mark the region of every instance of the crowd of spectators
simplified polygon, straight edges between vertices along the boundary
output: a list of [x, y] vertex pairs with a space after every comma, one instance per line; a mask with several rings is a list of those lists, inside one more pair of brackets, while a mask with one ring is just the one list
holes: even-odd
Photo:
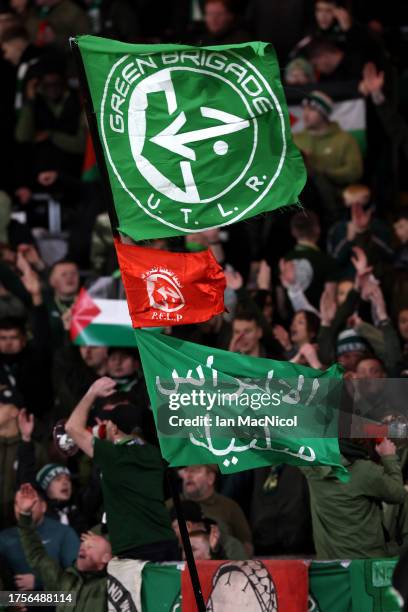
[[[68, 40], [73, 35], [90, 33], [129, 42], [176, 42], [213, 45], [265, 40], [275, 44], [288, 103], [301, 105], [302, 128], [293, 137], [303, 156], [308, 176], [299, 207], [294, 206], [225, 228], [183, 238], [156, 241], [156, 248], [189, 250], [210, 247], [225, 270], [229, 312], [198, 325], [169, 328], [167, 333], [205, 345], [325, 369], [338, 361], [353, 394], [359, 381], [365, 381], [358, 413], [379, 422], [406, 417], [406, 406], [393, 404], [393, 395], [381, 381], [402, 381], [408, 374], [408, 184], [405, 169], [408, 159], [408, 7], [405, 1], [254, 0], [0, 0], [1, 83], [0, 106], [0, 480], [0, 584], [11, 590], [65, 584], [67, 589], [85, 589], [84, 601], [94, 591], [103, 600], [103, 572], [112, 555], [132, 550], [136, 559], [148, 531], [143, 522], [150, 503], [140, 509], [136, 497], [144, 494], [140, 487], [128, 485], [135, 499], [126, 511], [111, 467], [125, 465], [119, 446], [143, 476], [143, 465], [159, 484], [163, 474], [138, 350], [115, 347], [73, 346], [69, 333], [71, 308], [81, 287], [118, 269], [100, 178], [83, 179], [88, 129]], [[248, 558], [254, 555], [272, 557], [358, 558], [391, 556], [408, 548], [408, 446], [401, 441], [354, 436], [341, 438], [340, 449], [351, 480], [341, 485], [323, 469], [302, 470], [285, 464], [222, 477], [214, 466], [189, 466], [179, 471], [183, 508], [196, 559]], [[365, 112], [365, 145], [331, 118], [340, 100], [363, 101]], [[171, 502], [164, 518], [162, 501], [171, 494], [165, 483], [153, 506], [160, 540], [172, 544], [171, 525], [180, 539]], [[52, 436], [54, 426], [63, 417], [82, 451], [68, 458], [58, 454]], [[115, 453], [99, 441], [93, 448], [84, 426], [110, 422], [108, 440], [117, 443]], [[121, 543], [127, 510], [139, 507], [128, 543]], [[141, 557], [161, 559], [152, 548]], [[150, 476], [141, 479], [148, 491], [153, 486]], [[143, 446], [149, 447], [149, 457], [139, 458]]]

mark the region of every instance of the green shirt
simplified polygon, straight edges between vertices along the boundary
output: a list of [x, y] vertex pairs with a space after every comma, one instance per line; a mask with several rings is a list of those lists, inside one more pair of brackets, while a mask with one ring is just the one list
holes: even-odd
[[94, 460], [102, 472], [102, 485], [109, 535], [114, 556], [133, 548], [176, 538], [171, 526], [170, 518], [164, 504], [163, 489], [164, 468], [159, 450], [150, 444], [141, 444], [138, 440], [127, 438], [115, 444], [108, 441], [94, 438]]

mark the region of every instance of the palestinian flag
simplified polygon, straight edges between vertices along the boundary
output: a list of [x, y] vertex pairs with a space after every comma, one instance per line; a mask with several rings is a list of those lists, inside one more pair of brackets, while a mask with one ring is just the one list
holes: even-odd
[[[335, 102], [333, 111], [330, 117], [330, 120], [338, 123], [342, 129], [348, 132], [354, 136], [359, 144], [363, 154], [366, 152], [366, 110], [365, 101], [360, 98], [352, 99]], [[297, 133], [304, 130], [302, 115], [302, 105], [289, 105], [290, 121], [293, 133]]]
[[88, 131], [87, 137], [86, 146], [83, 164], [82, 171], [82, 180], [85, 182], [89, 182], [97, 180], [99, 177], [99, 172], [97, 167], [95, 153], [90, 134]]
[[82, 288], [73, 307], [70, 332], [72, 343], [81, 346], [135, 346], [135, 342], [132, 325], [126, 300], [122, 299], [93, 298], [88, 290]]

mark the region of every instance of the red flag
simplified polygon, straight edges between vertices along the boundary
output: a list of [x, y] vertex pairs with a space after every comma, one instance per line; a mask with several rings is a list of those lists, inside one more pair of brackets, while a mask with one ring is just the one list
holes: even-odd
[[[295, 560], [274, 561], [262, 560], [230, 561], [197, 561], [197, 566], [204, 599], [206, 603], [206, 609], [215, 612], [219, 611], [272, 612], [308, 612], [308, 567], [306, 562]], [[196, 610], [195, 600], [187, 564], [182, 572], [182, 612], [188, 612]]]
[[224, 311], [224, 292], [226, 284], [223, 272], [210, 250], [193, 253], [177, 253], [125, 244], [115, 241], [119, 264], [126, 292], [130, 315], [134, 327], [155, 327], [163, 325], [177, 325], [203, 322]]

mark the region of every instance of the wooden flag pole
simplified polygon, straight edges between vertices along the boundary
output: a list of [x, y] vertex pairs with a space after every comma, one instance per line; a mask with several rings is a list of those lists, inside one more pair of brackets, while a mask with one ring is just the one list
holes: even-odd
[[178, 490], [178, 486], [173, 468], [168, 468], [167, 473], [169, 483], [175, 510], [186, 559], [198, 612], [206, 612], [206, 606], [202, 592], [201, 586], [198, 573], [193, 554], [190, 540], [184, 515]]
[[119, 237], [119, 233], [117, 229], [119, 224], [110, 183], [109, 175], [104, 156], [103, 150], [99, 136], [97, 121], [90, 90], [86, 76], [85, 70], [78, 44], [74, 38], [70, 38], [70, 44], [77, 70], [79, 80], [80, 90], [83, 97], [86, 115], [94, 149], [97, 163], [101, 176], [103, 188], [102, 190], [106, 205], [110, 221], [112, 231], [114, 238]]

